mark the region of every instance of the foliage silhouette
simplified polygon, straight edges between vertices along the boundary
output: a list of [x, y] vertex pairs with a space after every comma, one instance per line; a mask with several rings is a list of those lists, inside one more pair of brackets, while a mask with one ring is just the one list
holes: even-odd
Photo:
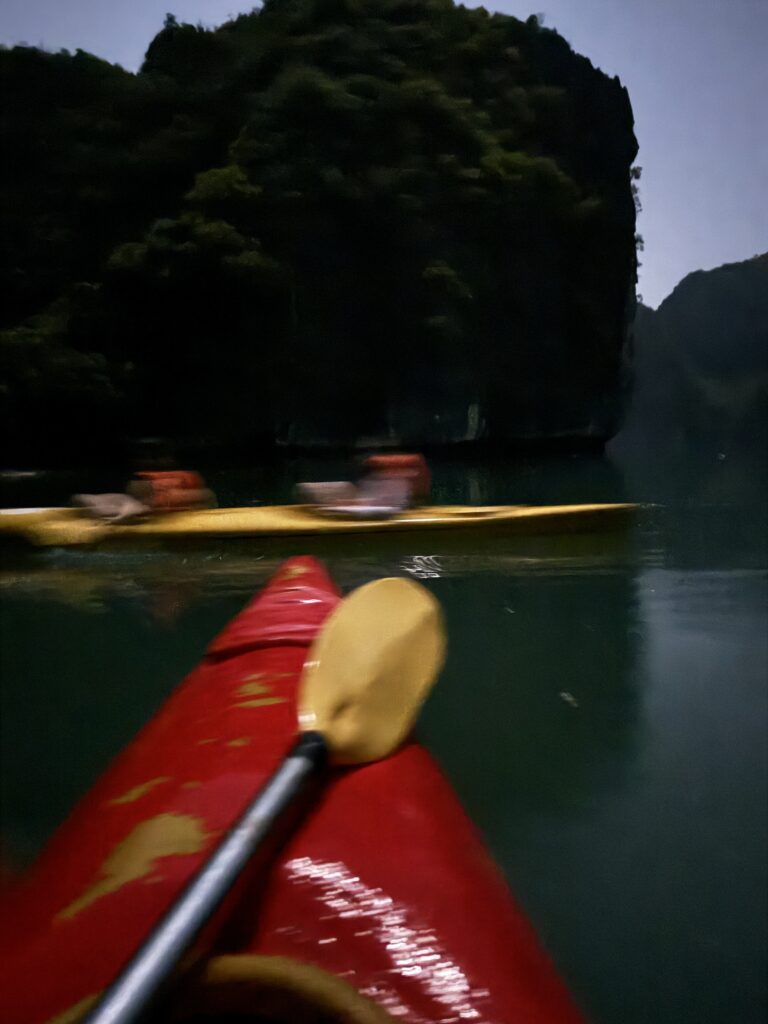
[[[25, 46], [0, 51], [3, 94], [20, 98], [3, 111], [4, 187], [2, 284], [3, 416], [15, 424], [11, 451], [23, 458], [111, 445], [120, 433], [165, 431], [189, 442], [249, 446], [257, 443], [348, 444], [363, 434], [429, 444], [481, 437], [504, 442], [550, 437], [606, 439], [620, 423], [626, 327], [634, 312], [636, 143], [629, 100], [618, 79], [609, 79], [533, 17], [526, 22], [441, 0], [267, 0], [262, 7], [212, 30], [167, 18], [135, 76], [83, 52], [49, 54]], [[59, 417], [55, 436], [21, 428], [47, 404], [25, 385], [25, 356], [40, 366]]]

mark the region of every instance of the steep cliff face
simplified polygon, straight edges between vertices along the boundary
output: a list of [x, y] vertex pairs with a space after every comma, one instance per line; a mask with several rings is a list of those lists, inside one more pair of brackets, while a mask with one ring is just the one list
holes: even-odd
[[762, 448], [768, 440], [768, 253], [749, 260], [687, 275], [656, 311], [640, 306], [635, 324], [635, 371], [634, 394], [626, 426], [617, 440], [623, 444], [649, 443], [669, 449], [698, 443], [725, 450], [736, 447]]
[[[3, 170], [16, 201], [6, 215], [15, 245], [3, 272], [8, 298], [2, 312], [7, 349], [6, 419], [30, 418], [52, 388], [58, 407], [92, 400], [120, 411], [121, 428], [230, 441], [246, 439], [301, 444], [353, 443], [361, 434], [422, 444], [475, 440], [606, 439], [619, 423], [625, 338], [635, 281], [634, 206], [629, 171], [637, 149], [627, 91], [537, 22], [456, 7], [448, 0], [268, 0], [260, 10], [208, 31], [168, 19], [135, 77], [86, 55], [46, 55], [33, 50], [0, 51], [0, 72], [25, 95], [21, 114], [9, 110], [2, 130], [20, 158]], [[26, 349], [59, 353], [56, 382], [31, 381], [22, 373]]]

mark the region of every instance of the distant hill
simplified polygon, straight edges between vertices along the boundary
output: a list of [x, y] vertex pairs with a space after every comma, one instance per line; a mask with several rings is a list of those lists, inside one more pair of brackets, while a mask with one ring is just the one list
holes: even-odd
[[684, 278], [656, 311], [639, 305], [634, 325], [633, 395], [625, 427], [617, 441], [629, 444], [645, 440], [669, 447], [702, 443], [722, 448], [764, 445], [768, 436], [768, 252], [745, 261], [693, 273]]
[[0, 254], [0, 425], [15, 460], [112, 448], [121, 433], [156, 433], [251, 452], [258, 444], [351, 444], [362, 435], [423, 445], [483, 438], [493, 441], [605, 440], [619, 423], [627, 326], [634, 312], [636, 143], [628, 92], [533, 17], [525, 21], [440, 0], [266, 0], [261, 7], [210, 30], [167, 17], [136, 76], [84, 52], [50, 54], [25, 46], [0, 51], [0, 94], [14, 99], [0, 113], [1, 230], [5, 243]]

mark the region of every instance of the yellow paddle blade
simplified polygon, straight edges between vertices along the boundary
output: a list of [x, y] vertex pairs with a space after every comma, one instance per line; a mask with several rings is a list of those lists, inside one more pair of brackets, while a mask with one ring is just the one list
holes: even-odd
[[299, 698], [299, 729], [322, 732], [334, 762], [347, 764], [368, 762], [385, 757], [405, 738], [443, 663], [446, 641], [441, 609], [436, 599], [421, 585], [405, 579], [389, 578], [375, 581], [355, 590], [337, 606], [311, 647], [304, 668]]

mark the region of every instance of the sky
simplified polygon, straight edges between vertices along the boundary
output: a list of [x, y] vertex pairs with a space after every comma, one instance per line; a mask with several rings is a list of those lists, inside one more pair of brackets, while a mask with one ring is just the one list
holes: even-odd
[[[524, 18], [533, 13], [543, 16], [545, 26], [557, 29], [573, 46], [609, 75], [618, 75], [630, 92], [640, 150], [636, 163], [642, 166], [640, 231], [645, 241], [639, 288], [646, 304], [656, 307], [688, 272], [746, 259], [768, 248], [768, 0], [486, 0], [486, 8]], [[255, 5], [237, 0], [0, 0], [0, 42], [9, 45], [22, 42], [51, 49], [83, 49], [135, 71], [152, 37], [161, 27], [167, 10], [180, 20], [214, 26]]]

